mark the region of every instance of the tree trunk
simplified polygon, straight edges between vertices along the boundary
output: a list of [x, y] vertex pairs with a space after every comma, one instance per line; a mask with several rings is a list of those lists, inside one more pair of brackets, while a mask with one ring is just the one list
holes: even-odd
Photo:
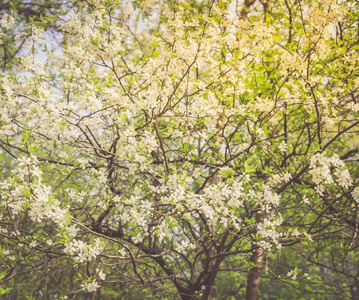
[[214, 299], [216, 291], [215, 290], [214, 286], [218, 268], [219, 266], [218, 259], [215, 265], [213, 265], [213, 262], [210, 262], [211, 267], [210, 265], [209, 272], [210, 272], [209, 279], [207, 283], [203, 292], [202, 299], [203, 300], [210, 300]]
[[[264, 252], [263, 249], [259, 248], [254, 251], [254, 252], [251, 258], [251, 260], [255, 265], [255, 267], [252, 267], [249, 272], [247, 283], [246, 292], [246, 300], [257, 300], [258, 298], [258, 294], [260, 279], [260, 270], [263, 268], [264, 264], [263, 256]], [[258, 213], [256, 215], [256, 221], [257, 223], [261, 221], [262, 219], [262, 214]]]
[[258, 292], [260, 280], [260, 270], [263, 266], [263, 249], [260, 248], [256, 249], [252, 256], [251, 261], [257, 265], [250, 270], [247, 282], [246, 295], [246, 300], [257, 300], [258, 298]]
[[215, 289], [213, 285], [209, 287], [208, 286], [208, 290], [206, 287], [204, 294], [203, 292], [202, 300], [210, 300], [214, 299], [215, 293]]

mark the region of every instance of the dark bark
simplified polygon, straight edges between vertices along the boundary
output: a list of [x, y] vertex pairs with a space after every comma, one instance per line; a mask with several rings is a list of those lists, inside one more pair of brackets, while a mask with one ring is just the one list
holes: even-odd
[[249, 273], [247, 284], [246, 295], [246, 300], [257, 300], [258, 298], [258, 294], [260, 279], [260, 269], [262, 269], [263, 265], [263, 249], [259, 248], [254, 251], [251, 260], [256, 266], [251, 268], [250, 272]]
[[[251, 262], [252, 262], [256, 265], [250, 269], [247, 282], [246, 295], [246, 300], [257, 300], [258, 298], [258, 294], [260, 279], [260, 270], [263, 268], [264, 264], [264, 250], [261, 248], [257, 248], [253, 253], [251, 258]], [[256, 221], [257, 223], [261, 221], [263, 217], [261, 213], [257, 213], [256, 216]]]

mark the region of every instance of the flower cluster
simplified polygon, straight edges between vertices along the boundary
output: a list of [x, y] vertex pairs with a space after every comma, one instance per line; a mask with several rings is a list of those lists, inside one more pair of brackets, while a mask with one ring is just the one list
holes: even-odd
[[82, 263], [86, 261], [90, 261], [94, 259], [101, 253], [102, 249], [101, 242], [99, 239], [95, 239], [95, 244], [91, 246], [83, 242], [84, 241], [73, 239], [75, 240], [70, 241], [65, 244], [64, 252], [72, 256], [75, 261]]
[[317, 190], [321, 195], [324, 190], [324, 185], [331, 184], [335, 182], [332, 175], [332, 168], [335, 169], [336, 182], [337, 182], [339, 186], [346, 188], [350, 187], [352, 184], [352, 180], [349, 172], [345, 167], [344, 162], [340, 159], [338, 155], [334, 154], [333, 156], [329, 157], [322, 153], [316, 153], [311, 159], [310, 164], [311, 170], [308, 172], [312, 175], [313, 181], [317, 186]]

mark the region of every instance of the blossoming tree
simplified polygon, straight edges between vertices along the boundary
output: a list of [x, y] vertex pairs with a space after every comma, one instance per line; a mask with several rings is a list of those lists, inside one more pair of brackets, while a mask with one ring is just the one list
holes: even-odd
[[[266, 289], [259, 290], [260, 279], [294, 287], [302, 293], [313, 293], [313, 279], [324, 269], [337, 279], [341, 295], [356, 296], [358, 292], [358, 261], [356, 257], [359, 201], [358, 176], [358, 96], [358, 7], [356, 1], [304, 0], [226, 2], [222, 1], [136, 1], [91, 0], [72, 2], [70, 11], [58, 16], [43, 16], [16, 31], [16, 6], [1, 17], [2, 39], [12, 30], [19, 41], [23, 38], [25, 48], [14, 55], [20, 60], [1, 74], [0, 121], [0, 144], [3, 169], [0, 185], [2, 279], [2, 293], [14, 298], [20, 296], [18, 286], [35, 284], [29, 270], [38, 278], [38, 284], [22, 293], [46, 299], [62, 298], [150, 299], [257, 299], [260, 292], [267, 300]], [[323, 276], [317, 299], [327, 299], [339, 291], [325, 286], [327, 279]], [[51, 47], [49, 31], [54, 32], [58, 47]], [[286, 255], [299, 257], [295, 263], [282, 262]], [[226, 284], [226, 275], [236, 288], [231, 290]]]

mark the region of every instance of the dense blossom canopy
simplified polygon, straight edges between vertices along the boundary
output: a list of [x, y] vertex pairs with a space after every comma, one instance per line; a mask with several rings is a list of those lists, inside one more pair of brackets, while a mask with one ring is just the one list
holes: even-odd
[[[3, 72], [0, 76], [0, 145], [3, 170], [0, 180], [1, 246], [2, 293], [12, 299], [20, 296], [17, 286], [33, 284], [27, 270], [39, 277], [40, 285], [27, 292], [35, 297], [94, 299], [102, 294], [107, 299], [244, 299], [257, 299], [258, 292], [267, 300], [272, 287], [258, 291], [259, 276], [301, 290], [299, 294], [312, 293], [313, 284], [321, 287], [316, 299], [337, 299], [338, 294], [354, 299], [359, 294], [357, 247], [359, 196], [358, 180], [359, 68], [358, 2], [352, 1], [318, 0], [243, 1], [142, 1], [90, 0], [56, 4], [57, 15], [42, 13], [26, 22], [21, 17], [23, 7], [14, 5], [1, 15], [1, 37], [4, 48]], [[48, 287], [56, 282], [50, 275], [55, 272], [63, 279], [58, 286]], [[226, 290], [226, 279], [235, 286]], [[320, 275], [323, 269], [330, 273], [327, 277]], [[275, 299], [288, 299], [284, 293]], [[297, 258], [286, 261], [286, 254]], [[331, 286], [325, 286], [331, 280], [336, 282]]]

